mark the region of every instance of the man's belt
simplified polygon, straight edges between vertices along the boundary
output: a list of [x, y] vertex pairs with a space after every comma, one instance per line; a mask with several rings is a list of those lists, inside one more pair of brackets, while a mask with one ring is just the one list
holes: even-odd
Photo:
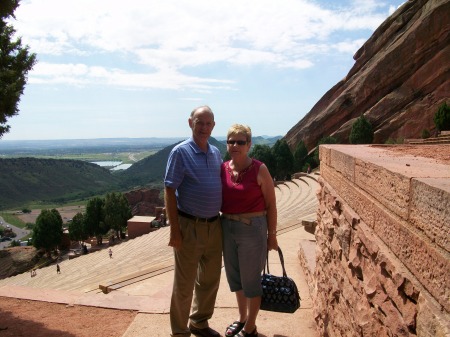
[[225, 218], [236, 221], [241, 222], [247, 225], [251, 225], [252, 221], [252, 218], [266, 215], [266, 211], [262, 211], [260, 212], [246, 213], [236, 214], [232, 214], [222, 213], [222, 217]]
[[209, 218], [203, 218], [194, 216], [190, 214], [184, 212], [178, 209], [178, 214], [183, 217], [193, 220], [197, 222], [213, 222], [218, 219], [219, 216], [217, 215], [213, 217]]

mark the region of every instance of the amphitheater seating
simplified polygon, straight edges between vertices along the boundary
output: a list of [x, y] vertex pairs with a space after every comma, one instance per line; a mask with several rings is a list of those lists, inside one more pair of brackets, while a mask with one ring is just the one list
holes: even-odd
[[312, 221], [316, 219], [317, 206], [318, 204], [316, 194], [319, 185], [315, 176], [313, 175], [306, 175], [299, 178], [294, 178], [293, 180], [284, 182], [281, 184], [277, 185], [276, 191], [278, 218], [278, 229], [280, 232], [284, 232], [292, 227], [297, 227], [301, 225], [302, 220]]
[[[55, 264], [37, 270], [37, 277], [30, 277], [29, 272], [5, 279], [0, 280], [0, 287], [8, 285], [16, 285], [34, 288], [63, 290], [87, 293], [106, 293], [164, 272], [173, 269], [173, 255], [172, 248], [167, 245], [170, 231], [169, 227], [163, 227], [156, 231], [123, 242], [112, 247], [113, 254], [111, 259], [108, 254], [108, 249], [103, 249], [71, 260], [67, 259], [59, 263], [61, 268], [61, 274], [57, 274]], [[315, 174], [301, 176], [290, 181], [278, 183], [276, 187], [276, 192], [278, 216], [278, 232], [283, 233], [301, 226], [302, 220], [315, 221], [318, 204], [316, 193], [318, 184]]]

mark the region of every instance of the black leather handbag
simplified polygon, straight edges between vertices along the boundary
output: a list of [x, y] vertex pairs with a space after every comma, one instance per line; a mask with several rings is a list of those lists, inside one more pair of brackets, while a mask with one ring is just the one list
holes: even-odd
[[[270, 274], [269, 267], [269, 252], [268, 252], [263, 274], [261, 277], [261, 281], [263, 292], [260, 309], [262, 310], [289, 313], [294, 313], [300, 306], [300, 301], [301, 299], [295, 282], [287, 276], [284, 264], [284, 258], [280, 247], [278, 247], [278, 252], [283, 272], [283, 276], [275, 276]], [[266, 271], [266, 266], [267, 268], [267, 274]]]

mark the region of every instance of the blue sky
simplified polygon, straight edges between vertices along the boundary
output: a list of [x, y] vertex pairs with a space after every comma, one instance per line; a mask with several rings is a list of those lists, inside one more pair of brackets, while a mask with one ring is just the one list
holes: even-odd
[[331, 1], [309, 0], [230, 0], [226, 1], [196, 0], [133, 0], [128, 2], [113, 0], [21, 0], [21, 6], [15, 11], [16, 19], [11, 21], [22, 41], [37, 55], [38, 62], [28, 76], [28, 82], [19, 106], [20, 114], [7, 120], [12, 130], [2, 140], [79, 139], [125, 137], [189, 137], [188, 116], [194, 107], [207, 104], [215, 111], [216, 126], [212, 136], [224, 136], [232, 123], [248, 124], [255, 135], [285, 135], [333, 85], [344, 78], [354, 63], [353, 56], [379, 25], [405, 1], [393, 0], [353, 0]]

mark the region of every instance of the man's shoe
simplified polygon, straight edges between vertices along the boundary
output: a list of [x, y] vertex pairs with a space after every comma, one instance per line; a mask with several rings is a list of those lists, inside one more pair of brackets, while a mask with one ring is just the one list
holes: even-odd
[[207, 337], [220, 337], [220, 334], [216, 331], [212, 329], [209, 327], [201, 329], [197, 328], [192, 325], [189, 325], [189, 328], [192, 334], [196, 335], [194, 336]]

